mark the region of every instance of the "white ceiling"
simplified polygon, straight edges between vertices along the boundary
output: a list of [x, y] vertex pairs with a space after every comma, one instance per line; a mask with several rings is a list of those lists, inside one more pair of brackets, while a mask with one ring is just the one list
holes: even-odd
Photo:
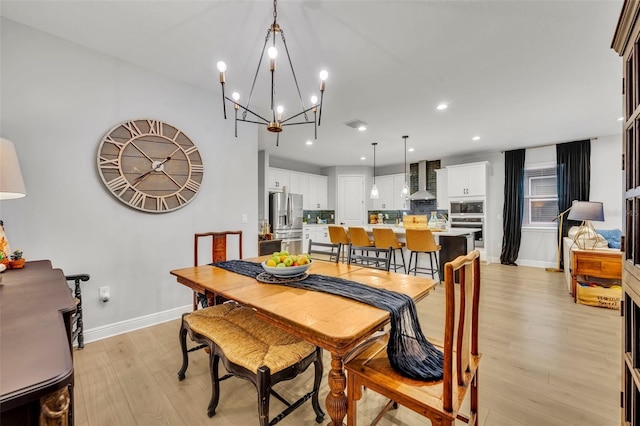
[[[318, 89], [318, 72], [325, 67], [329, 72], [319, 135], [310, 148], [303, 142], [313, 138], [313, 126], [286, 127], [276, 148], [274, 135], [261, 130], [260, 146], [276, 156], [323, 166], [372, 164], [372, 142], [378, 142], [376, 158], [377, 166], [403, 163], [402, 135], [408, 134], [408, 161], [431, 160], [466, 152], [512, 149], [621, 133], [621, 60], [610, 46], [623, 0], [587, 1], [359, 1], [279, 1], [278, 21], [283, 29], [305, 103]], [[207, 90], [218, 100], [221, 95], [215, 62], [222, 59], [228, 64], [226, 92], [239, 91], [246, 98], [273, 12], [270, 1], [26, 1], [1, 0], [2, 16]], [[251, 105], [268, 107], [268, 71], [265, 63]], [[369, 124], [367, 132], [359, 132], [343, 124], [358, 118]], [[283, 94], [290, 79], [277, 80], [278, 94]], [[277, 77], [286, 71], [286, 62], [279, 61]], [[450, 104], [446, 111], [435, 110], [440, 101]], [[249, 124], [239, 124], [239, 132], [250, 131]], [[478, 142], [470, 139], [475, 135], [482, 137]]]

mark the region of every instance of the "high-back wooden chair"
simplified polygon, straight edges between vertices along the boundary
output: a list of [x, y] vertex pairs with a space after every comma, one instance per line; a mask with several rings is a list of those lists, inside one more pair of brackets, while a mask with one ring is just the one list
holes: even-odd
[[[435, 239], [431, 231], [427, 229], [406, 229], [406, 247], [410, 252], [410, 258], [407, 267], [407, 274], [421, 272], [430, 273], [432, 278], [435, 279], [435, 274], [438, 273], [439, 281], [441, 280], [438, 263], [438, 253], [441, 249], [440, 245], [436, 243]], [[418, 256], [421, 252], [429, 254], [430, 268], [422, 267], [418, 267]], [[412, 268], [412, 261], [414, 266]], [[435, 268], [433, 264], [435, 261]]]
[[[211, 238], [210, 260], [207, 260], [207, 263], [221, 262], [227, 260], [227, 240], [229, 236], [237, 236], [238, 240], [238, 259], [242, 259], [242, 231], [225, 231], [201, 233], [196, 233], [194, 236], [194, 266], [199, 266], [199, 251], [200, 239], [207, 238]], [[194, 291], [193, 306], [194, 311], [198, 309], [198, 303], [199, 299], [204, 301], [205, 295]]]
[[348, 246], [350, 242], [349, 236], [343, 226], [335, 225], [329, 225], [328, 227], [329, 237], [332, 244], [340, 244], [341, 246], [342, 261], [344, 262], [344, 252], [343, 248]]
[[[346, 363], [348, 406], [347, 423], [351, 426], [356, 425], [357, 401], [361, 398], [363, 386], [390, 399], [390, 400], [372, 424], [376, 424], [393, 405], [400, 404], [430, 419], [433, 426], [454, 426], [457, 418], [473, 426], [478, 424], [478, 372], [481, 355], [478, 346], [478, 331], [480, 288], [480, 269], [479, 252], [475, 250], [465, 256], [461, 256], [445, 265], [445, 309], [444, 346], [440, 347], [444, 354], [443, 379], [431, 382], [406, 378], [392, 368], [387, 357], [386, 349], [388, 337], [375, 341], [367, 348]], [[468, 390], [470, 393], [470, 414], [466, 416], [458, 412]], [[455, 271], [459, 272], [460, 284], [454, 283]], [[459, 296], [456, 310], [456, 292]]]
[[[405, 243], [399, 242], [393, 229], [389, 228], [384, 228], [374, 227], [373, 230], [374, 243], [376, 248], [386, 249], [391, 248], [392, 258], [392, 262], [390, 266], [395, 272], [401, 267], [403, 272], [406, 272], [406, 268], [403, 250]], [[399, 250], [401, 255], [402, 263], [401, 265], [397, 263], [396, 256], [396, 251]]]

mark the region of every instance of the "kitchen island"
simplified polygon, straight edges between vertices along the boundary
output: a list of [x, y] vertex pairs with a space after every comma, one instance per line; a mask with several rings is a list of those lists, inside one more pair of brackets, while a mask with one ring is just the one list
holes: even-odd
[[[444, 264], [452, 260], [461, 255], [465, 255], [474, 249], [474, 235], [477, 229], [471, 228], [446, 228], [441, 230], [431, 230], [436, 242], [442, 246], [442, 250], [438, 253], [439, 273], [439, 278], [444, 280]], [[363, 226], [368, 233], [373, 238], [373, 228], [392, 228], [400, 242], [406, 242], [406, 230], [402, 225], [384, 224], [370, 224]], [[418, 267], [430, 267], [426, 255], [418, 258]], [[410, 251], [403, 247], [403, 255], [407, 265], [410, 255]], [[349, 229], [346, 225], [344, 229]]]

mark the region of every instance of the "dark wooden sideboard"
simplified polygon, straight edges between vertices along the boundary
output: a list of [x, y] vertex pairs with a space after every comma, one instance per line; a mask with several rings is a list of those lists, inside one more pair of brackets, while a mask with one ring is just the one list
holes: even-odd
[[52, 269], [50, 260], [26, 262], [24, 269], [6, 271], [1, 274], [0, 291], [0, 422], [1, 426], [24, 425], [73, 424], [73, 365], [71, 341], [71, 316], [76, 308], [62, 269]]

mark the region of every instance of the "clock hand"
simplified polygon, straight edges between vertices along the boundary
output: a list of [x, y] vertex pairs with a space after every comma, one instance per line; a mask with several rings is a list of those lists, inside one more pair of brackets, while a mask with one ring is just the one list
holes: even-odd
[[136, 143], [131, 142], [131, 145], [135, 148], [145, 157], [150, 161], [153, 163], [155, 161], [151, 158], [135, 144]]
[[154, 164], [151, 169], [134, 179], [134, 185], [135, 185], [140, 182], [148, 175], [154, 171], [155, 171], [159, 170], [164, 163], [171, 159], [171, 156], [168, 156], [162, 161], [158, 163], [154, 162]]
[[146, 172], [134, 179], [134, 186], [143, 180], [149, 174], [154, 171], [162, 171], [162, 165], [166, 162], [170, 160], [175, 153], [183, 148], [179, 147], [172, 152], [172, 153], [159, 163], [150, 159], [147, 155], [142, 153], [153, 162], [152, 167], [149, 171]]

